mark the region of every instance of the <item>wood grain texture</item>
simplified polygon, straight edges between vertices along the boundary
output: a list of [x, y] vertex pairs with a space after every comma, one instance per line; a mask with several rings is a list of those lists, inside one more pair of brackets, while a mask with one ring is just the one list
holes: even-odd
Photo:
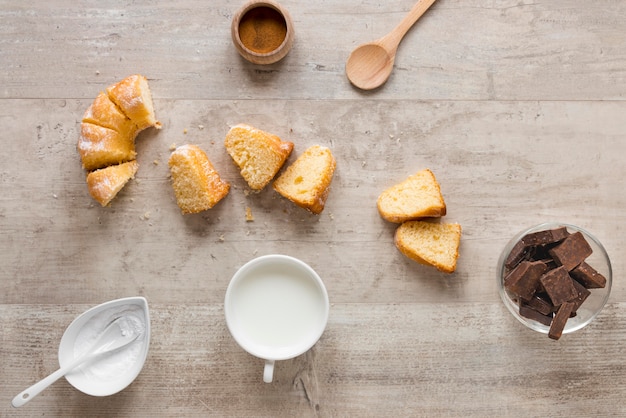
[[[412, 1], [394, 0], [384, 2], [354, 1], [310, 2], [282, 1], [294, 19], [295, 45], [285, 60], [268, 67], [258, 67], [243, 60], [236, 51], [230, 38], [230, 25], [233, 14], [243, 3], [223, 0], [211, 2], [188, 0], [176, 4], [152, 1], [133, 3], [116, 2], [109, 6], [97, 1], [83, 1], [78, 8], [73, 1], [59, 0], [36, 6], [5, 0], [0, 10], [3, 71], [0, 75], [0, 96], [7, 98], [92, 98], [94, 89], [101, 89], [136, 70], [161, 85], [156, 94], [158, 98], [223, 99], [297, 98], [302, 99], [359, 99], [362, 93], [351, 87], [344, 74], [344, 64], [351, 50], [361, 43], [378, 38], [391, 30], [412, 6]], [[549, 3], [512, 0], [448, 0], [437, 2], [407, 35], [400, 46], [393, 76], [375, 98], [471, 100], [595, 100], [624, 99], [626, 55], [622, 26], [625, 5], [619, 0], [554, 0]]]
[[[283, 61], [262, 68], [239, 57], [230, 39], [230, 19], [241, 3], [230, 0], [166, 2], [43, 1], [32, 5], [0, 0], [0, 374], [0, 416], [296, 416], [300, 417], [389, 416], [623, 416], [626, 361], [621, 353], [626, 317], [625, 213], [626, 51], [623, 24], [626, 2], [606, 0], [557, 0], [546, 3], [511, 0], [438, 0], [400, 44], [393, 74], [383, 88], [366, 94], [350, 86], [344, 71], [346, 57], [356, 45], [382, 36], [395, 26], [413, 5], [410, 0], [368, 1], [281, 2], [293, 16], [296, 34], [294, 48]], [[510, 237], [522, 229], [549, 220], [581, 225], [601, 240], [612, 259], [614, 282], [609, 304], [593, 324], [556, 342], [519, 325], [499, 300], [495, 271], [498, 255]], [[295, 359], [277, 363], [275, 383], [261, 383], [262, 362], [240, 350], [225, 328], [222, 303], [228, 282], [238, 267], [254, 257], [271, 253], [286, 253], [308, 262], [324, 279], [332, 305], [328, 328], [313, 350]], [[143, 294], [151, 306], [153, 337], [148, 362], [135, 383], [110, 398], [89, 398], [61, 380], [19, 411], [10, 408], [11, 397], [57, 368], [56, 349], [66, 327], [81, 312], [106, 300]], [[76, 149], [81, 116], [100, 90], [134, 72], [148, 76], [163, 130], [144, 130], [138, 139], [139, 172], [107, 209], [90, 199]], [[251, 194], [222, 144], [230, 126], [245, 122], [295, 143], [290, 163], [311, 144], [328, 145], [338, 161], [325, 211], [317, 217], [295, 206], [270, 189]], [[447, 220], [464, 226], [457, 273], [447, 275], [409, 261], [392, 245], [395, 225], [380, 219], [374, 203], [381, 191], [425, 167], [437, 175], [448, 209]], [[232, 191], [211, 211], [183, 217], [174, 200], [167, 162], [173, 143], [201, 145]], [[250, 207], [255, 221], [246, 222], [246, 207]]]
[[[94, 398], [76, 391], [63, 379], [21, 409], [25, 415], [43, 412], [55, 416], [84, 416], [94, 414], [109, 416], [414, 416], [519, 416], [521, 411], [531, 416], [560, 416], [619, 415], [621, 398], [626, 387], [621, 352], [625, 336], [612, 330], [625, 325], [622, 313], [624, 303], [611, 303], [595, 323], [578, 333], [564, 336], [558, 343], [527, 329], [512, 319], [500, 303], [443, 303], [371, 304], [350, 303], [332, 305], [327, 330], [311, 351], [294, 359], [276, 363], [274, 384], [263, 384], [261, 378], [262, 362], [241, 350], [230, 336], [224, 324], [222, 307], [218, 305], [151, 304], [153, 330], [149, 356], [142, 372], [129, 388], [108, 398]], [[88, 306], [75, 304], [69, 308], [65, 305], [13, 305], [0, 308], [2, 330], [14, 337], [3, 342], [1, 355], [16, 360], [2, 363], [2, 376], [13, 376], [0, 395], [0, 412], [11, 415], [10, 398], [33, 379], [40, 378], [57, 368], [56, 348], [66, 324]]]

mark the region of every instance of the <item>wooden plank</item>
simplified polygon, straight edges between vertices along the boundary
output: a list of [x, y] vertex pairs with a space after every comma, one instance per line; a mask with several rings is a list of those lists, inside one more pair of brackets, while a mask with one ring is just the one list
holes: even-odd
[[[33, 415], [82, 416], [93, 414], [136, 416], [426, 416], [518, 416], [524, 410], [535, 416], [618, 416], [625, 412], [621, 398], [626, 386], [621, 352], [624, 342], [624, 303], [611, 303], [593, 324], [556, 342], [525, 328], [510, 316], [501, 303], [479, 303], [333, 304], [326, 333], [311, 351], [294, 359], [276, 363], [275, 383], [265, 384], [261, 381], [262, 362], [239, 348], [226, 330], [221, 306], [196, 304], [152, 304], [151, 312], [153, 330], [149, 357], [140, 375], [126, 390], [107, 398], [94, 398], [76, 391], [63, 379], [23, 407], [24, 413]], [[1, 355], [15, 360], [0, 363], [4, 382], [0, 402], [0, 414], [11, 415], [10, 398], [57, 367], [56, 350], [64, 328], [88, 305], [2, 305], [0, 309]]]
[[[95, 92], [133, 72], [144, 73], [155, 84], [158, 98], [219, 99], [265, 99], [272, 98], [315, 99], [361, 99], [364, 95], [350, 87], [344, 74], [345, 62], [351, 50], [359, 44], [382, 36], [396, 25], [413, 4], [409, 1], [298, 2], [287, 0], [281, 3], [293, 14], [296, 36], [294, 48], [283, 62], [267, 67], [256, 67], [240, 58], [230, 40], [230, 20], [240, 4], [226, 1], [205, 2], [188, 0], [175, 3], [139, 3], [129, 7], [86, 0], [77, 9], [74, 2], [61, 0], [35, 6], [7, 1], [0, 11], [1, 29], [0, 98], [92, 98]], [[623, 100], [626, 90], [623, 80], [626, 57], [621, 16], [626, 12], [626, 3], [615, 1], [554, 0], [547, 4], [532, 2], [477, 0], [437, 1], [401, 44], [394, 71], [387, 85], [376, 93], [376, 98], [464, 100]]]
[[[621, 138], [626, 103], [618, 102], [466, 102], [362, 101], [265, 101], [262, 110], [253, 101], [157, 101], [157, 109], [165, 127], [161, 132], [147, 131], [138, 139], [140, 172], [108, 208], [102, 208], [88, 196], [76, 149], [78, 121], [89, 101], [53, 100], [0, 100], [6, 135], [12, 138], [0, 152], [4, 193], [0, 232], [5, 237], [0, 254], [2, 282], [7, 283], [0, 299], [3, 303], [94, 302], [141, 293], [158, 302], [221, 302], [226, 285], [236, 268], [255, 256], [274, 252], [291, 254], [310, 263], [327, 282], [332, 300], [340, 302], [486, 301], [496, 296], [495, 275], [496, 260], [508, 239], [522, 229], [548, 220], [578, 224], [595, 234], [605, 244], [617, 272], [624, 271], [624, 244], [620, 234], [626, 197], [621, 189], [626, 167], [621, 162], [625, 145]], [[326, 209], [320, 216], [309, 215], [269, 189], [250, 194], [222, 145], [228, 126], [245, 121], [296, 143], [290, 162], [308, 146], [318, 143], [331, 147], [339, 163]], [[394, 225], [379, 218], [375, 204], [379, 192], [426, 166], [432, 169], [440, 182], [449, 209], [445, 220], [460, 222], [464, 229], [458, 271], [451, 277], [404, 259], [393, 244]], [[224, 178], [234, 185], [230, 195], [215, 208], [200, 215], [182, 216], [175, 203], [168, 176], [167, 160], [171, 143], [189, 143], [202, 145]], [[625, 286], [617, 281], [612, 294], [623, 299]], [[251, 207], [255, 222], [245, 222], [245, 207]]]

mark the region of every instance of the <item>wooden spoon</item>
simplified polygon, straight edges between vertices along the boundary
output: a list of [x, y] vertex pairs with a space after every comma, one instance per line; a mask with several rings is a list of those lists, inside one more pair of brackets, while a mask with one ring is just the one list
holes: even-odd
[[347, 61], [346, 68], [346, 73], [348, 78], [353, 85], [364, 90], [370, 90], [378, 87], [385, 83], [392, 71], [397, 49], [402, 39], [408, 31], [415, 23], [428, 9], [436, 0], [419, 0], [403, 20], [389, 33], [383, 37], [372, 42], [363, 44], [357, 47], [350, 55]]

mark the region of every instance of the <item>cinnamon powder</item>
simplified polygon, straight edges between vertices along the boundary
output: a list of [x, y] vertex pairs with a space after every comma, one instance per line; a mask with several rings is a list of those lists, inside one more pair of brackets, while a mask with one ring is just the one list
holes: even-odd
[[287, 31], [287, 26], [284, 17], [277, 11], [269, 7], [258, 7], [250, 10], [242, 17], [239, 26], [239, 36], [245, 47], [256, 53], [268, 53], [274, 51], [282, 44], [285, 39]]

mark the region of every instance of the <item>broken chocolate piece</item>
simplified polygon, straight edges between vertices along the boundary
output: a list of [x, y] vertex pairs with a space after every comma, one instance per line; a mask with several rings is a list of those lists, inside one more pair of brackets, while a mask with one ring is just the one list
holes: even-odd
[[[565, 227], [560, 227], [555, 229], [539, 231], [527, 234], [518, 241], [511, 250], [505, 262], [505, 267], [510, 270], [516, 267], [521, 261], [530, 259], [531, 261], [543, 258], [547, 258], [547, 250], [557, 243], [562, 241], [570, 234]], [[535, 256], [534, 253], [540, 250], [545, 250], [546, 256]]]
[[522, 239], [514, 245], [514, 246], [511, 250], [505, 262], [505, 267], [508, 269], [512, 269], [516, 267], [524, 258], [528, 251], [528, 250]]
[[573, 308], [574, 304], [573, 302], [565, 302], [560, 306], [555, 315], [553, 319], [549, 329], [548, 336], [552, 339], [557, 340], [561, 337], [567, 321], [569, 318]]
[[573, 269], [570, 273], [573, 278], [584, 286], [588, 289], [599, 288], [604, 288], [606, 285], [606, 278], [592, 267], [588, 264], [586, 262], [582, 262], [580, 265]]
[[573, 283], [573, 279], [569, 275], [565, 267], [561, 266], [546, 273], [539, 279], [554, 306], [558, 306], [577, 297], [578, 293]]
[[575, 280], [571, 280], [578, 294], [573, 300], [570, 301], [574, 303], [570, 317], [575, 316], [578, 309], [583, 303], [591, 293], [590, 291], [581, 284]]
[[585, 239], [581, 232], [576, 232], [571, 234], [561, 243], [550, 250], [549, 253], [557, 263], [558, 265], [563, 266], [569, 271], [570, 271], [582, 263], [593, 251]]
[[546, 265], [540, 261], [533, 262], [527, 261], [522, 261], [518, 266], [505, 277], [504, 282], [505, 288], [511, 293], [526, 301], [530, 300], [535, 293], [538, 287], [540, 278], [547, 270]]
[[567, 238], [569, 234], [565, 226], [549, 230], [539, 231], [525, 235], [522, 240], [526, 246], [541, 246], [545, 245], [552, 244], [562, 241]]
[[522, 302], [519, 307], [519, 314], [524, 317], [528, 318], [543, 324], [543, 325], [550, 326], [553, 319], [552, 313], [545, 315], [533, 309], [527, 305]]
[[536, 293], [526, 304], [527, 306], [544, 315], [548, 315], [552, 314], [555, 310], [555, 306], [551, 302], [548, 295], [544, 293]]

